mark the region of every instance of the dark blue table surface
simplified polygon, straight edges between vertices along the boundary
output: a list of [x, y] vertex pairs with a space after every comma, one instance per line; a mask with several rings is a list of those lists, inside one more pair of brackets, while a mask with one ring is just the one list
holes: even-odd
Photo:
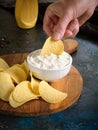
[[[73, 64], [80, 72], [83, 78], [83, 90], [79, 99], [71, 106], [65, 110], [54, 114], [46, 115], [35, 117], [17, 117], [8, 115], [4, 115], [0, 114], [0, 130], [98, 130], [98, 43], [97, 39], [94, 39], [90, 37], [84, 36], [79, 33], [75, 39], [79, 42], [79, 46], [78, 51], [72, 54], [73, 60]], [[37, 49], [41, 48], [43, 44], [47, 37], [42, 28], [42, 23], [41, 25], [39, 21], [34, 28], [26, 30], [23, 30], [17, 27], [14, 15], [15, 14], [10, 11], [2, 8], [0, 8], [0, 55], [8, 54], [13, 53], [19, 53], [30, 52], [36, 49]]]

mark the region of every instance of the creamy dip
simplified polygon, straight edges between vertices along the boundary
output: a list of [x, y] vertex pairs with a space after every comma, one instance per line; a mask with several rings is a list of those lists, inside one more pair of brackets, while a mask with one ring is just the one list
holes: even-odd
[[40, 56], [40, 51], [38, 51], [40, 50], [36, 51], [30, 55], [30, 59], [29, 59], [32, 65], [38, 67], [38, 68], [47, 69], [57, 69], [62, 68], [67, 65], [69, 64], [70, 60], [70, 55], [65, 52], [64, 52], [60, 55], [56, 55], [52, 53], [52, 54], [44, 56]]

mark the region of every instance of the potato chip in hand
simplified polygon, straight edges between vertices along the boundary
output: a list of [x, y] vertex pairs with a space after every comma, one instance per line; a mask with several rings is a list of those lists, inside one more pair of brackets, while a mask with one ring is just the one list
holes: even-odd
[[62, 53], [64, 50], [64, 45], [62, 41], [60, 40], [57, 41], [53, 39], [50, 37], [45, 41], [45, 43], [42, 48], [40, 56], [41, 54], [41, 56], [50, 55], [52, 53], [56, 54], [57, 55], [63, 54]]

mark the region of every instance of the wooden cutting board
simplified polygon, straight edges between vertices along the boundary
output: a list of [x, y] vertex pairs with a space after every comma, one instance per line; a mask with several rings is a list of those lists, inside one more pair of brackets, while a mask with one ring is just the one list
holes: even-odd
[[[72, 104], [76, 102], [80, 95], [82, 90], [83, 82], [81, 74], [78, 71], [73, 65], [68, 75], [65, 77], [55, 82], [51, 83], [50, 84], [55, 88], [63, 92], [67, 92], [68, 93], [68, 97], [66, 99], [59, 103], [55, 104], [50, 104], [41, 99], [30, 101], [21, 106], [17, 108], [12, 108], [9, 103], [4, 101], [0, 100], [0, 113], [4, 114], [8, 114], [18, 116], [37, 116], [42, 115], [55, 113], [63, 110], [67, 108], [72, 105]], [[5, 55], [1, 57], [4, 58], [9, 65], [13, 65], [14, 64], [23, 62], [27, 55], [27, 53], [22, 53], [24, 54], [15, 54]]]

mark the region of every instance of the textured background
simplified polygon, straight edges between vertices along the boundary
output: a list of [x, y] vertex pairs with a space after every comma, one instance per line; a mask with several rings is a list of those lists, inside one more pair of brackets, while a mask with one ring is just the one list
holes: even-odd
[[[72, 54], [73, 60], [73, 65], [78, 69], [81, 74], [83, 78], [83, 90], [79, 99], [79, 100], [70, 107], [67, 109], [58, 113], [53, 114], [44, 116], [34, 117], [16, 117], [8, 115], [1, 115], [0, 113], [0, 130], [98, 130], [98, 41], [96, 36], [96, 38], [91, 35], [87, 35], [88, 31], [85, 30], [85, 34], [84, 32], [79, 32], [79, 34], [74, 38], [79, 42], [79, 46], [78, 51]], [[30, 52], [36, 49], [37, 49], [41, 48], [43, 44], [47, 37], [47, 36], [43, 30], [42, 25], [41, 19], [39, 18], [37, 23], [35, 27], [27, 30], [23, 30], [17, 27], [17, 26], [14, 15], [14, 11], [13, 9], [9, 9], [1, 8], [0, 6], [0, 55], [8, 54], [13, 53], [21, 53]], [[44, 11], [43, 11], [39, 13], [42, 15]]]

